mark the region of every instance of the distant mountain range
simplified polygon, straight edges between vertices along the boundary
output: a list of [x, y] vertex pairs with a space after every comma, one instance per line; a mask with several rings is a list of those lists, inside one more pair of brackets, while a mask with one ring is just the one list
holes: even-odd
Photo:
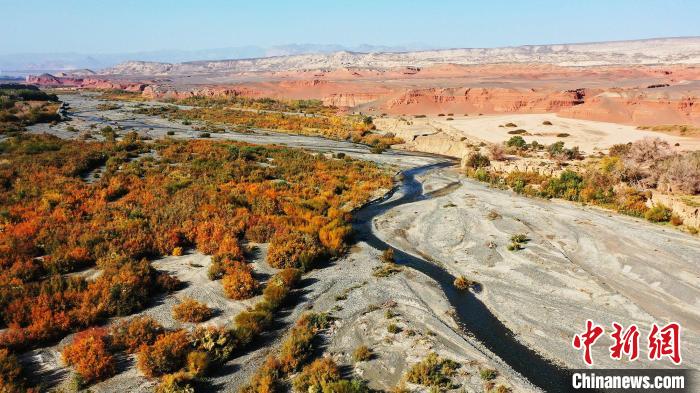
[[65, 71], [80, 69], [88, 69], [97, 70], [110, 67], [128, 61], [139, 61], [173, 63], [208, 60], [229, 59], [240, 59], [307, 54], [315, 54], [332, 53], [341, 51], [364, 52], [399, 52], [428, 49], [435, 49], [424, 45], [390, 46], [364, 45], [352, 46], [313, 44], [292, 44], [266, 47], [256, 46], [246, 46], [201, 50], [168, 50], [128, 53], [103, 54], [63, 53], [32, 53], [0, 55], [0, 75]]
[[162, 75], [183, 75], [270, 71], [326, 70], [348, 68], [387, 69], [401, 67], [423, 67], [439, 64], [456, 64], [460, 65], [514, 63], [534, 63], [567, 66], [644, 65], [675, 64], [700, 64], [700, 37], [682, 37], [591, 43], [540, 45], [494, 48], [440, 49], [425, 49], [418, 46], [402, 47], [363, 45], [349, 48], [339, 45], [318, 45], [312, 44], [263, 47], [251, 46], [194, 51], [181, 51], [173, 50], [125, 54], [93, 55], [69, 54], [46, 54], [0, 55], [0, 76], [35, 74], [46, 72], [57, 74], [62, 71], [81, 70], [75, 74], [90, 75], [94, 69], [98, 74], [147, 76]]
[[306, 71], [358, 68], [380, 70], [405, 67], [417, 68], [441, 64], [469, 65], [517, 63], [548, 64], [573, 67], [589, 66], [634, 65], [700, 64], [700, 37], [689, 37], [595, 43], [542, 45], [496, 48], [450, 49], [404, 52], [354, 52], [344, 51], [329, 53], [301, 54], [272, 57], [172, 63], [137, 61], [126, 62], [101, 71], [103, 75], [167, 76], [253, 72]]

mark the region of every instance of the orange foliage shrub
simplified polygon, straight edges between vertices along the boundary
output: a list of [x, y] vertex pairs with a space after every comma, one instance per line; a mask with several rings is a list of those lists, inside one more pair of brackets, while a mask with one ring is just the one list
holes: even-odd
[[277, 235], [272, 239], [268, 250], [267, 261], [270, 266], [277, 268], [302, 268], [302, 270], [306, 270], [313, 266], [313, 264], [324, 252], [316, 237], [311, 234], [297, 231], [291, 231]]
[[340, 378], [340, 372], [336, 363], [330, 358], [324, 357], [326, 358], [317, 359], [305, 367], [299, 375], [293, 380], [293, 384], [295, 391], [303, 392], [314, 391], [324, 391], [334, 382], [338, 381]]
[[16, 356], [12, 354], [6, 349], [0, 349], [0, 391], [11, 393], [22, 391], [21, 386], [21, 378], [22, 368]]
[[210, 318], [213, 314], [212, 310], [206, 305], [191, 298], [187, 298], [173, 308], [173, 318], [179, 321], [197, 323], [202, 322]]
[[65, 347], [63, 351], [63, 359], [69, 365], [74, 366], [76, 371], [86, 383], [90, 383], [106, 379], [115, 373], [114, 365], [115, 361], [110, 351], [109, 337], [105, 329], [91, 328], [91, 329], [77, 333], [72, 343]]
[[268, 311], [251, 310], [253, 311], [244, 311], [237, 314], [234, 320], [237, 327], [248, 330], [249, 331], [256, 335], [260, 333], [272, 323], [272, 313]]
[[232, 299], [237, 300], [247, 299], [254, 296], [259, 286], [258, 281], [253, 277], [251, 268], [247, 265], [239, 262], [234, 265], [224, 276], [222, 280], [222, 284], [225, 294]]
[[283, 374], [279, 360], [275, 356], [270, 356], [266, 358], [265, 362], [256, 372], [251, 379], [251, 382], [240, 390], [241, 393], [271, 393], [280, 391], [281, 377], [282, 379]]
[[155, 377], [174, 372], [182, 368], [185, 364], [188, 354], [192, 349], [189, 337], [187, 332], [183, 330], [180, 330], [162, 335], [150, 346], [143, 347], [138, 354], [138, 369], [148, 377]]
[[117, 324], [113, 325], [110, 331], [113, 339], [113, 345], [118, 348], [122, 348], [131, 353], [138, 351], [141, 346], [153, 344], [156, 340], [164, 331], [163, 327], [151, 317], [143, 316], [133, 318], [129, 320], [120, 320]]

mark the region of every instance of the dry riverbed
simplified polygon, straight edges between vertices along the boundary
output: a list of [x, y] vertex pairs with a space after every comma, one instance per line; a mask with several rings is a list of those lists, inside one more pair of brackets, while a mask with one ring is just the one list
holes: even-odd
[[[582, 333], [586, 318], [610, 328], [613, 320], [625, 326], [635, 323], [642, 329], [641, 351], [646, 352], [646, 337], [651, 323], [665, 324], [669, 321], [681, 322], [684, 367], [698, 368], [700, 353], [700, 238], [639, 220], [569, 203], [526, 198], [466, 179], [451, 169], [429, 171], [419, 178], [426, 193], [450, 185], [450, 192], [391, 210], [374, 221], [377, 235], [388, 243], [419, 256], [427, 255], [456, 275], [462, 274], [481, 283], [482, 290], [475, 295], [527, 345], [559, 363], [572, 368], [582, 368], [581, 353], [572, 349], [572, 335]], [[610, 359], [608, 349], [612, 342], [610, 337], [601, 338], [594, 350], [594, 360], [597, 367], [617, 367], [625, 365]], [[510, 237], [519, 233], [526, 234], [529, 240], [521, 251], [509, 251]], [[669, 361], [652, 363], [644, 359], [628, 367], [669, 367]]]

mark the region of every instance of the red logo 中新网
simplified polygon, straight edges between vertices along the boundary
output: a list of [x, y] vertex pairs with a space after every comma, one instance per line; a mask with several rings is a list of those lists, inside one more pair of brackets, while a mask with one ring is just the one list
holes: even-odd
[[[655, 323], [651, 325], [650, 333], [647, 337], [648, 347], [647, 358], [652, 361], [660, 360], [666, 357], [678, 366], [682, 361], [680, 346], [680, 333], [681, 329], [678, 323], [672, 322], [662, 327]], [[625, 329], [620, 323], [612, 322], [613, 331], [610, 335], [614, 343], [609, 347], [610, 357], [619, 361], [625, 357], [630, 361], [636, 361], [639, 356], [640, 329], [634, 323]], [[585, 332], [573, 336], [572, 346], [578, 350], [583, 350], [583, 360], [589, 366], [593, 365], [591, 349], [604, 332], [604, 328], [600, 325], [595, 324], [592, 320], [587, 320]]]

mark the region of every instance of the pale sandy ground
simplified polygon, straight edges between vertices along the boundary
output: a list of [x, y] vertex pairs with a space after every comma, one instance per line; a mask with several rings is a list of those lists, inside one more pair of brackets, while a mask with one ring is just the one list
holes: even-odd
[[[465, 116], [456, 113], [449, 122], [445, 117], [432, 116], [425, 118], [404, 117], [410, 124], [393, 117], [374, 119], [379, 129], [393, 132], [409, 143], [415, 136], [441, 133], [457, 141], [464, 136], [472, 142], [500, 143], [514, 136], [507, 131], [523, 129], [529, 133], [521, 136], [529, 143], [535, 140], [542, 144], [548, 145], [558, 141], [563, 141], [566, 147], [577, 146], [588, 155], [606, 149], [615, 144], [625, 143], [649, 137], [663, 139], [673, 146], [679, 142], [678, 150], [700, 150], [700, 138], [687, 138], [638, 129], [634, 126], [603, 122], [573, 119], [559, 117], [555, 114], [515, 114], [472, 116]], [[517, 127], [498, 127], [513, 122]], [[556, 137], [560, 133], [568, 133], [569, 137]], [[550, 121], [553, 125], [543, 125], [543, 121]]]
[[[700, 239], [657, 225], [592, 208], [576, 206], [569, 203], [526, 198], [465, 179], [450, 170], [434, 170], [422, 177], [426, 192], [457, 181], [461, 186], [449, 194], [391, 210], [375, 221], [376, 233], [387, 242], [401, 249], [429, 255], [441, 262], [454, 274], [463, 274], [481, 283], [484, 290], [477, 295], [499, 319], [515, 332], [518, 338], [547, 357], [574, 368], [582, 367], [581, 353], [571, 347], [572, 336], [581, 332], [587, 318], [609, 328], [614, 320], [625, 326], [636, 322], [642, 331], [642, 358], [646, 353], [646, 339], [651, 323], [679, 322], [682, 326], [683, 367], [694, 368], [700, 367]], [[622, 363], [609, 359], [608, 349], [612, 341], [608, 336], [598, 342], [594, 353], [595, 367], [619, 367]], [[526, 233], [531, 240], [518, 252], [506, 250], [512, 234]], [[626, 367], [669, 367], [671, 362], [640, 361]], [[493, 210], [502, 217], [491, 221], [485, 216]], [[495, 248], [488, 248], [489, 241], [495, 243]]]

